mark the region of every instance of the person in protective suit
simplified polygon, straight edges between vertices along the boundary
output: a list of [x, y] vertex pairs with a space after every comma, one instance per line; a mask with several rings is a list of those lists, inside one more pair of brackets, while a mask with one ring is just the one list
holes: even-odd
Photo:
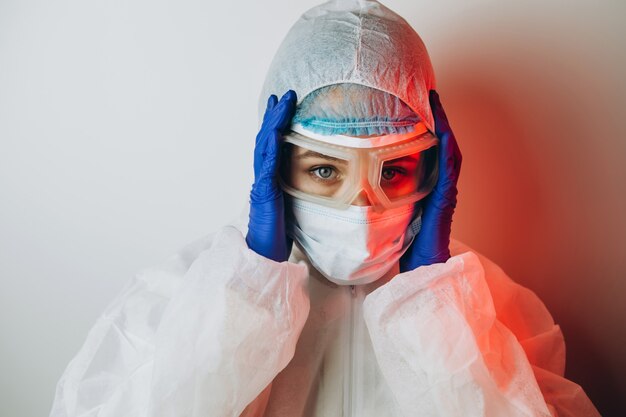
[[437, 94], [431, 63], [422, 41], [404, 19], [376, 1], [329, 1], [306, 12], [292, 27], [273, 60], [261, 96], [262, 120], [254, 151], [254, 174], [248, 222], [225, 227], [187, 246], [161, 265], [141, 271], [101, 316], [59, 382], [50, 417], [89, 416], [195, 417], [408, 416], [599, 416], [580, 386], [564, 378], [565, 351], [562, 333], [537, 295], [512, 281], [496, 264], [450, 236], [462, 156]]

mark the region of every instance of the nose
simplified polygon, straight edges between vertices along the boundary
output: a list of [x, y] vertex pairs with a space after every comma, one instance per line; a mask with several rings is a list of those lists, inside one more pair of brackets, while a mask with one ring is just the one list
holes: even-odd
[[366, 192], [362, 189], [355, 199], [353, 200], [351, 204], [353, 205], [360, 206], [371, 206], [372, 204]]

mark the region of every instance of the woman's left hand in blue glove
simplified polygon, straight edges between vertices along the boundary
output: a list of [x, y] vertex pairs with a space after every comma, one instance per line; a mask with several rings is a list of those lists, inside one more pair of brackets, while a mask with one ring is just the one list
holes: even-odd
[[423, 208], [420, 231], [407, 251], [400, 259], [400, 271], [404, 272], [412, 270], [420, 266], [445, 262], [451, 257], [449, 248], [452, 218], [457, 202], [457, 184], [460, 172], [462, 157], [460, 150], [436, 91], [430, 90], [430, 103], [434, 118], [436, 134], [440, 141], [439, 146], [439, 174], [437, 182], [432, 192], [426, 198], [415, 204], [421, 204]]

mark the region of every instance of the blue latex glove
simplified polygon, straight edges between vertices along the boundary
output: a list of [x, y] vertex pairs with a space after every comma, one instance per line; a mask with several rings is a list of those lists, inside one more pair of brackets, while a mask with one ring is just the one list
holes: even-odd
[[283, 193], [277, 182], [277, 170], [279, 159], [279, 149], [282, 138], [282, 134], [289, 126], [295, 111], [297, 97], [295, 91], [289, 90], [279, 101], [275, 95], [269, 97], [261, 128], [256, 138], [254, 154], [254, 182], [250, 195], [250, 210], [248, 228], [246, 239], [248, 247], [260, 255], [278, 262], [286, 261], [290, 254], [293, 242], [286, 234], [284, 200]]
[[459, 177], [462, 159], [461, 153], [436, 91], [430, 90], [430, 103], [435, 122], [435, 133], [440, 140], [439, 149], [439, 174], [437, 182], [432, 192], [425, 198], [416, 204], [421, 204], [423, 208], [420, 231], [407, 251], [400, 259], [400, 271], [404, 272], [412, 270], [420, 266], [445, 262], [451, 257], [449, 248], [452, 218], [457, 202], [457, 182]]

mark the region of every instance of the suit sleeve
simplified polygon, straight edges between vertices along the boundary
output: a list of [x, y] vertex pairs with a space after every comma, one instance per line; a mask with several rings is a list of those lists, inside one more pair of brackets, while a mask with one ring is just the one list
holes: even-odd
[[307, 288], [307, 266], [288, 262], [278, 263], [267, 259], [248, 249], [241, 232], [233, 227], [225, 227], [215, 234], [190, 246], [159, 267], [146, 270], [139, 274], [106, 310], [89, 333], [86, 342], [66, 369], [58, 384], [50, 417], [105, 417], [139, 415], [153, 417], [185, 415], [238, 416], [271, 382], [293, 357], [296, 343], [309, 311]]
[[364, 306], [365, 318], [381, 370], [405, 415], [526, 416], [600, 416], [579, 386], [563, 378], [564, 352], [562, 335], [542, 303], [532, 292], [514, 283], [492, 262], [486, 271], [477, 253], [469, 251], [451, 257], [447, 262], [422, 267], [399, 275], [367, 297]]
[[562, 417], [589, 416], [601, 416], [580, 385], [565, 378], [566, 347], [562, 332], [543, 303], [535, 293], [513, 281], [493, 262], [484, 256], [476, 253], [484, 268], [486, 280], [491, 293], [497, 318], [502, 324], [511, 330], [524, 350], [548, 407], [552, 415]]

